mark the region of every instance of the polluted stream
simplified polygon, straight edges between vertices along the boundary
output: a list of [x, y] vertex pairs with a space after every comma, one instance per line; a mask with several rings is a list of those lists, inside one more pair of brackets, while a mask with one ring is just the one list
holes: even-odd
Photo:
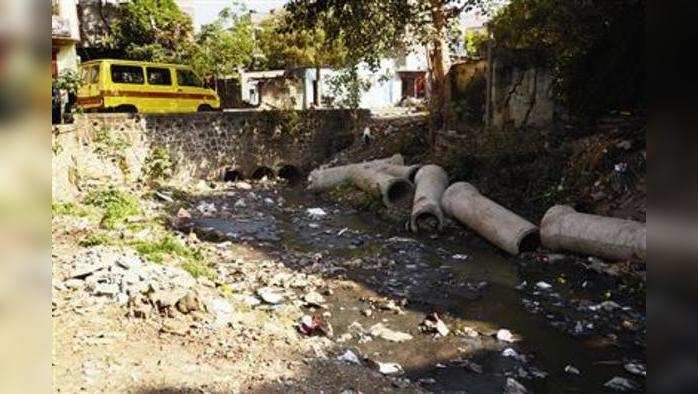
[[[235, 197], [207, 196], [206, 200], [229, 206], [242, 197], [247, 205], [226, 216], [194, 219], [195, 226], [224, 235], [221, 239], [250, 243], [294, 270], [315, 269], [327, 278], [344, 278], [356, 285], [338, 288], [325, 297], [334, 339], [339, 348], [376, 362], [399, 364], [404, 371], [394, 382], [398, 388], [403, 378], [419, 383], [426, 391], [451, 392], [501, 393], [509, 377], [524, 385], [529, 391], [545, 393], [576, 392], [615, 392], [625, 386], [626, 391], [645, 391], [645, 347], [646, 325], [644, 298], [629, 296], [615, 288], [617, 283], [600, 274], [579, 268], [578, 258], [550, 254], [542, 261], [531, 255], [519, 258], [506, 255], [464, 228], [451, 222], [439, 235], [412, 235], [399, 223], [383, 220], [370, 213], [357, 210], [309, 193], [298, 187], [277, 185], [265, 190], [236, 190]], [[420, 327], [426, 316], [435, 312], [451, 331], [444, 338]], [[409, 335], [411, 339], [395, 342], [369, 334], [379, 322], [385, 328]], [[614, 388], [605, 385], [614, 378], [621, 383]], [[513, 343], [508, 340], [501, 330], [508, 330], [513, 336]], [[517, 392], [514, 386], [506, 392]]]

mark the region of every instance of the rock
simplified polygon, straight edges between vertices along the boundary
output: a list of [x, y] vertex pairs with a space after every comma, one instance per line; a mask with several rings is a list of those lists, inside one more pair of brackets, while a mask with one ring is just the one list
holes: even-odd
[[313, 305], [319, 306], [323, 304], [325, 302], [325, 298], [320, 294], [314, 291], [312, 291], [304, 295], [303, 300], [307, 303]]
[[224, 327], [233, 322], [234, 315], [232, 305], [226, 300], [222, 298], [215, 298], [206, 302], [206, 307], [209, 313], [213, 314], [214, 318], [214, 321], [211, 326], [215, 329], [219, 329]]
[[367, 317], [373, 316], [372, 315], [372, 310], [368, 308], [367, 308], [363, 310], [362, 309], [362, 314]]
[[336, 339], [336, 342], [341, 343], [343, 343], [353, 338], [352, 334], [348, 333], [344, 333]]
[[541, 281], [536, 284], [536, 287], [541, 290], [548, 290], [552, 288], [552, 285], [549, 284], [543, 281]]
[[83, 279], [93, 274], [94, 273], [109, 267], [111, 265], [107, 262], [97, 262], [93, 264], [81, 264], [74, 268], [69, 275], [69, 278], [79, 279]]
[[315, 220], [321, 219], [326, 216], [327, 216], [327, 213], [321, 208], [308, 208], [306, 211], [307, 215], [311, 218]]
[[384, 339], [393, 342], [404, 342], [413, 339], [413, 336], [409, 334], [397, 331], [392, 330], [386, 327], [382, 323], [378, 323], [369, 328], [369, 332], [371, 336]]
[[419, 384], [426, 385], [431, 385], [436, 384], [436, 380], [433, 378], [420, 378], [418, 381]]
[[112, 297], [119, 293], [119, 285], [112, 283], [97, 283], [94, 288], [92, 292], [94, 295], [101, 296], [107, 296]]
[[468, 255], [460, 254], [456, 254], [450, 257], [453, 259], [456, 260], [466, 260], [470, 257]]
[[271, 206], [275, 205], [275, 203], [273, 199], [270, 198], [266, 198], [263, 200], [266, 205], [270, 205]]
[[444, 337], [448, 335], [450, 331], [444, 322], [439, 318], [438, 314], [434, 312], [428, 315], [422, 323], [422, 327], [428, 332], [435, 332], [439, 335]]
[[75, 290], [80, 289], [81, 289], [85, 286], [85, 282], [83, 280], [77, 279], [67, 279], [63, 284], [66, 288]]
[[345, 353], [340, 356], [337, 357], [338, 360], [353, 364], [360, 365], [360, 361], [356, 354], [350, 350], [346, 350]]
[[460, 363], [466, 369], [470, 371], [478, 374], [482, 374], [484, 372], [483, 371], [482, 367], [478, 364], [472, 361], [467, 359], [463, 359]]
[[602, 309], [608, 312], [621, 308], [621, 306], [617, 303], [613, 301], [608, 300], [603, 302], [599, 304], [590, 306], [589, 309], [592, 311], [597, 311]]
[[197, 296], [194, 292], [189, 292], [184, 296], [177, 301], [176, 306], [179, 311], [184, 314], [187, 314], [191, 312], [198, 311], [201, 309], [199, 300]]
[[629, 363], [624, 365], [625, 370], [634, 375], [643, 376], [641, 377], [646, 377], [646, 368], [644, 365], [636, 363]]
[[520, 383], [514, 379], [510, 377], [508, 377], [505, 384], [503, 393], [506, 394], [524, 394], [528, 392], [526, 388]]
[[241, 198], [236, 201], [234, 205], [235, 208], [245, 208], [247, 205], [244, 199]]
[[248, 183], [243, 181], [240, 181], [235, 184], [235, 187], [244, 190], [248, 190], [252, 189], [252, 185]]
[[575, 375], [579, 375], [581, 374], [579, 370], [575, 367], [571, 365], [567, 365], [564, 369], [564, 372]]
[[188, 331], [188, 326], [186, 323], [174, 320], [166, 320], [163, 324], [161, 328], [161, 332], [174, 335], [185, 336]]
[[511, 343], [515, 341], [515, 339], [513, 335], [509, 330], [505, 329], [499, 329], [496, 334], [496, 338], [501, 341]]
[[616, 376], [604, 384], [604, 386], [610, 388], [614, 390], [621, 391], [636, 390], [638, 387], [636, 383], [628, 379]]
[[475, 338], [479, 336], [480, 335], [478, 331], [471, 327], [465, 326], [460, 331], [462, 334], [471, 338]]
[[117, 259], [117, 264], [125, 269], [129, 270], [130, 269], [135, 269], [141, 267], [143, 264], [142, 260], [136, 256], [123, 256], [123, 257], [118, 260]]
[[382, 374], [387, 375], [400, 374], [404, 372], [402, 366], [396, 363], [390, 362], [379, 362], [371, 360], [367, 360], [370, 367], [378, 371]]
[[257, 295], [265, 302], [269, 304], [275, 305], [281, 303], [284, 299], [284, 295], [280, 294], [273, 289], [268, 287], [264, 287], [266, 288], [261, 288], [257, 290]]
[[242, 300], [245, 305], [252, 307], [256, 306], [261, 304], [261, 300], [258, 298], [252, 295], [246, 295]]

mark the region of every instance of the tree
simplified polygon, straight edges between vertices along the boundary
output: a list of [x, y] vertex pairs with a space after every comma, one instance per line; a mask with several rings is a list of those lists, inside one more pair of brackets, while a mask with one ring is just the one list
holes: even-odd
[[426, 45], [429, 50], [429, 60], [432, 90], [431, 99], [432, 131], [445, 127], [449, 105], [449, 90], [446, 83], [445, 56], [445, 47], [451, 25], [455, 23], [461, 13], [483, 3], [485, 0], [327, 0], [321, 1], [293, 0], [286, 6], [295, 26], [310, 27], [319, 20], [324, 21], [323, 26], [328, 36], [340, 36], [349, 50], [348, 57], [351, 63], [367, 62], [371, 66], [375, 68], [382, 57], [393, 54], [400, 49], [408, 49], [418, 45]]
[[497, 58], [506, 63], [524, 67], [529, 66], [543, 66], [551, 69], [555, 78], [555, 92], [559, 99], [573, 114], [588, 117], [613, 109], [636, 107], [642, 103], [645, 66], [644, 62], [645, 8], [644, 0], [599, 0], [577, 1], [535, 0], [512, 0], [510, 4], [494, 17], [490, 24], [495, 41], [495, 50]]
[[316, 107], [321, 105], [321, 67], [342, 68], [346, 66], [347, 50], [340, 36], [331, 36], [324, 29], [324, 19], [319, 19], [311, 26], [293, 26], [288, 14], [281, 13], [266, 19], [261, 23], [259, 35], [259, 46], [261, 57], [258, 66], [265, 69], [276, 68], [288, 69], [302, 67], [312, 67], [316, 68], [315, 103]]
[[211, 23], [203, 26], [200, 33], [196, 37], [196, 41], [191, 51], [192, 55], [191, 63], [194, 69], [201, 75], [214, 77], [236, 75], [238, 69], [247, 67], [252, 64], [255, 47], [254, 31], [249, 13], [243, 10], [239, 13], [234, 13], [229, 7], [220, 12], [218, 18]]
[[190, 56], [190, 51], [193, 44], [193, 25], [190, 17], [181, 11], [174, 0], [131, 0], [120, 5], [120, 17], [113, 27], [111, 40], [114, 46], [124, 50], [127, 58], [137, 60], [180, 62], [187, 60]]

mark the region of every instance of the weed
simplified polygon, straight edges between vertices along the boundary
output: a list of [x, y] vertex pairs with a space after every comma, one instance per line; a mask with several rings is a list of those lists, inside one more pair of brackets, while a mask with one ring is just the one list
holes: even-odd
[[104, 128], [102, 128], [94, 132], [93, 142], [94, 144], [94, 151], [96, 154], [109, 155], [115, 155], [123, 152], [127, 148], [132, 145], [121, 135], [114, 131]]
[[140, 255], [156, 263], [163, 263], [166, 256], [177, 256], [194, 261], [198, 261], [204, 259], [199, 249], [193, 249], [185, 245], [178, 239], [170, 234], [166, 234], [161, 240], [155, 242], [151, 241], [135, 241], [132, 245]]
[[87, 236], [81, 240], [80, 239], [79, 245], [83, 247], [89, 247], [101, 245], [110, 245], [114, 242], [113, 238], [106, 234], [102, 233], [95, 233]]
[[140, 214], [140, 208], [138, 200], [135, 196], [128, 194], [124, 191], [118, 190], [113, 187], [105, 189], [96, 190], [89, 193], [85, 200], [86, 204], [100, 208], [104, 210], [104, 214], [100, 223], [107, 229], [114, 229], [122, 225], [128, 217]]
[[172, 174], [172, 168], [173, 166], [169, 151], [163, 148], [156, 148], [149, 153], [145, 160], [145, 174], [148, 180], [155, 181], [164, 179]]
[[63, 203], [58, 202], [54, 202], [51, 207], [53, 216], [86, 216], [87, 212], [83, 208], [78, 206], [71, 202]]
[[201, 263], [203, 262], [190, 260], [185, 262], [181, 265], [182, 269], [183, 269], [189, 273], [195, 278], [203, 276], [211, 280], [216, 280], [217, 276], [213, 270]]

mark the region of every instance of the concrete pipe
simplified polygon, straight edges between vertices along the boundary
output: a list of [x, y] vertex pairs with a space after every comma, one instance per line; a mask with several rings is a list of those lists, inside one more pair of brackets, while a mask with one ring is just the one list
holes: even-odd
[[557, 205], [548, 210], [541, 222], [541, 241], [545, 247], [555, 250], [568, 250], [574, 252], [591, 255], [613, 260], [621, 260], [635, 257], [646, 260], [646, 225], [640, 222], [577, 212], [571, 206]]
[[381, 164], [374, 167], [377, 170], [399, 178], [407, 179], [411, 182], [414, 182], [415, 177], [417, 173], [421, 167], [421, 165], [413, 165], [409, 166], [392, 164]]
[[443, 228], [444, 216], [441, 206], [441, 199], [444, 192], [448, 185], [448, 175], [444, 169], [435, 165], [428, 165], [421, 168], [415, 175], [415, 192], [413, 208], [410, 220], [410, 227], [411, 231], [416, 232], [421, 229], [426, 230], [434, 230], [441, 231]]
[[366, 168], [377, 165], [384, 165], [388, 164], [397, 165], [404, 165], [404, 158], [399, 153], [391, 157], [383, 159], [328, 168], [315, 169], [309, 174], [307, 190], [316, 191], [321, 191], [330, 189], [340, 185], [345, 182], [349, 181], [351, 177], [351, 171], [356, 168]]
[[444, 213], [456, 219], [477, 232], [492, 243], [513, 255], [517, 255], [521, 251], [533, 250], [538, 244], [537, 227], [506, 208], [481, 195], [475, 187], [467, 183], [460, 182], [452, 185], [444, 192], [441, 202]]
[[359, 166], [352, 169], [351, 179], [356, 187], [376, 197], [380, 197], [386, 206], [390, 206], [407, 199], [411, 196], [413, 186], [411, 182], [404, 178], [399, 178], [377, 170], [371, 167], [368, 168]]

